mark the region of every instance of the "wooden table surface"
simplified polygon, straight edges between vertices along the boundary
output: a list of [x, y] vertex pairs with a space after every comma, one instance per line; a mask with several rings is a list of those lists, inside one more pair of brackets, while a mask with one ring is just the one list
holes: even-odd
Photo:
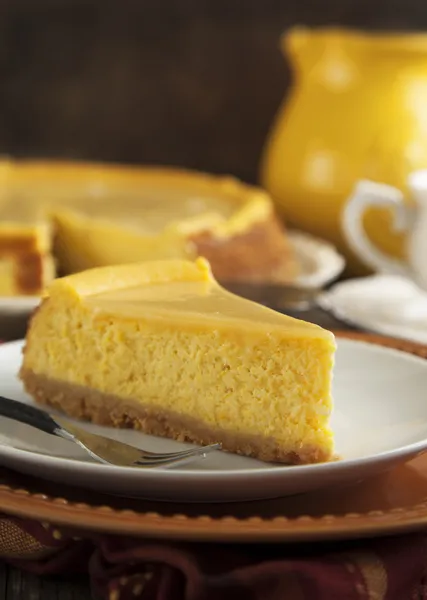
[[4, 564], [0, 563], [0, 600], [92, 600], [90, 589], [88, 578], [62, 578], [54, 577], [46, 578], [41, 578]]
[[[39, 577], [9, 566], [0, 562], [0, 600], [88, 600], [92, 598], [88, 578], [65, 578]], [[286, 310], [286, 312], [296, 317], [311, 321], [330, 329], [347, 329], [344, 325], [319, 309], [312, 309], [299, 312]], [[18, 317], [12, 318], [0, 318], [0, 339], [4, 341], [23, 338], [26, 328], [26, 320]]]

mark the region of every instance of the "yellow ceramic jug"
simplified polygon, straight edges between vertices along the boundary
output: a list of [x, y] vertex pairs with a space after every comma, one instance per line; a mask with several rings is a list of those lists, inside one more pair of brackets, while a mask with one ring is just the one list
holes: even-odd
[[[345, 244], [339, 221], [340, 211], [358, 179], [366, 178], [396, 186], [405, 191], [407, 176], [411, 171], [427, 167], [427, 34], [377, 34], [338, 29], [317, 29], [295, 28], [283, 36], [283, 48], [293, 67], [294, 79], [290, 94], [280, 109], [265, 148], [261, 168], [262, 183], [272, 195], [280, 210], [291, 225], [332, 241], [347, 256], [352, 274], [365, 271]], [[392, 231], [391, 215], [380, 209], [373, 209], [366, 215], [365, 224], [368, 235], [381, 249], [394, 256], [403, 256], [403, 239]]]

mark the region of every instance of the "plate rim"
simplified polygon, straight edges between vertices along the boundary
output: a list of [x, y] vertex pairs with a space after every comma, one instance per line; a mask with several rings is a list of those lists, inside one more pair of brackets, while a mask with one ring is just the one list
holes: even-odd
[[94, 531], [113, 534], [125, 534], [133, 537], [146, 536], [159, 539], [212, 542], [243, 542], [247, 543], [268, 542], [285, 543], [363, 538], [414, 531], [427, 525], [427, 498], [413, 505], [382, 510], [372, 510], [365, 512], [348, 512], [342, 515], [326, 514], [315, 516], [305, 514], [294, 517], [279, 516], [264, 518], [260, 516], [238, 517], [231, 514], [217, 517], [205, 514], [195, 516], [178, 513], [167, 515], [156, 512], [113, 507], [107, 504], [77, 502], [64, 497], [29, 491], [25, 487], [0, 484], [0, 507], [3, 512], [14, 516], [39, 520], [61, 526], [78, 528], [85, 531]]
[[29, 313], [37, 308], [42, 299], [42, 296], [0, 296], [0, 311], [5, 314], [25, 313]]
[[[369, 464], [374, 457], [376, 463], [387, 463], [397, 455], [403, 457], [412, 456], [422, 452], [427, 452], [427, 438], [420, 441], [365, 457], [326, 463], [293, 466], [292, 471], [296, 474], [301, 476], [305, 474], [325, 471], [329, 473], [352, 470], [356, 470], [360, 467]], [[278, 466], [243, 469], [201, 471], [182, 468], [169, 470], [150, 469], [150, 475], [154, 481], [165, 478], [174, 483], [183, 476], [192, 480], [198, 479], [207, 484], [213, 484], [219, 477], [223, 480], [248, 477], [248, 472], [256, 485], [267, 475], [273, 476], [278, 474], [284, 466]], [[129, 475], [135, 471], [130, 467], [120, 467], [87, 463], [76, 459], [52, 456], [44, 453], [42, 457], [46, 465], [53, 468], [58, 467], [65, 470], [78, 468], [88, 475], [95, 469], [101, 468], [113, 476], [115, 470], [119, 468], [121, 473]], [[353, 338], [346, 333], [335, 332], [338, 338], [350, 341], [354, 341], [361, 346], [375, 346], [379, 349], [387, 348], [387, 352], [394, 354], [403, 354], [407, 360], [412, 360], [423, 363], [423, 358], [395, 347], [371, 342], [364, 339]], [[5, 444], [0, 444], [3, 455], [16, 456], [19, 461], [27, 459], [28, 465], [37, 462], [38, 453], [23, 449], [11, 447]], [[0, 354], [5, 349], [23, 345], [25, 340], [21, 339], [0, 344]]]
[[293, 247], [295, 254], [301, 257], [301, 253], [299, 249], [299, 244], [303, 243], [307, 249], [310, 248], [310, 253], [317, 255], [323, 255], [321, 260], [315, 273], [307, 274], [301, 273], [296, 279], [294, 283], [295, 287], [299, 288], [314, 289], [323, 288], [336, 280], [343, 271], [346, 265], [346, 260], [334, 244], [327, 240], [307, 232], [292, 228], [287, 232], [290, 243]]
[[[83, 530], [180, 540], [214, 542], [297, 542], [370, 537], [377, 535], [389, 535], [417, 530], [427, 524], [427, 497], [414, 505], [383, 510], [375, 510], [341, 515], [325, 514], [319, 516], [301, 515], [294, 517], [279, 516], [268, 518], [257, 516], [241, 518], [232, 515], [217, 517], [206, 514], [195, 516], [178, 513], [166, 516], [160, 512], [140, 512], [133, 509], [119, 509], [106, 504], [92, 504], [70, 500], [65, 497], [30, 491], [24, 487], [0, 483], [0, 509], [7, 514], [41, 520], [59, 525], [79, 528]], [[335, 331], [336, 335], [398, 350], [427, 359], [427, 346], [411, 342], [370, 334], [355, 332]]]

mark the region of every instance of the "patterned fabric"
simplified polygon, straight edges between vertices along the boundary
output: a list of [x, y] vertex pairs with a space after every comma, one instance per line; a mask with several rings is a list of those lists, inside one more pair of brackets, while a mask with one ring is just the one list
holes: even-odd
[[427, 536], [419, 534], [369, 541], [327, 545], [306, 544], [302, 546], [258, 545], [178, 544], [77, 532], [59, 528], [53, 525], [5, 516], [0, 516], [0, 557], [19, 568], [41, 575], [83, 572], [89, 573], [94, 595], [105, 600], [236, 600], [241, 598], [247, 600], [427, 600]]

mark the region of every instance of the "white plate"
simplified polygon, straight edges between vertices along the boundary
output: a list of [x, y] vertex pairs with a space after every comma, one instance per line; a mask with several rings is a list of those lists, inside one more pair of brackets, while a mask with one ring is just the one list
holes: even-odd
[[[0, 463], [20, 471], [52, 480], [118, 494], [179, 501], [229, 501], [268, 498], [299, 493], [325, 486], [357, 480], [390, 468], [397, 463], [406, 461], [418, 453], [427, 449], [427, 403], [424, 395], [427, 384], [427, 361], [401, 352], [357, 341], [339, 339], [334, 380], [335, 409], [333, 419], [337, 449], [343, 460], [332, 463], [297, 467], [277, 466], [223, 452], [217, 452], [186, 467], [165, 470], [157, 469], [145, 470], [107, 466], [90, 462], [79, 449], [72, 444], [6, 419], [0, 419]], [[0, 345], [0, 395], [30, 403], [16, 376], [21, 360], [22, 341]], [[126, 430], [117, 430], [88, 426], [93, 431], [156, 451], [167, 451], [183, 447], [180, 443]]]
[[0, 295], [0, 316], [10, 316], [27, 315], [31, 313], [38, 305], [40, 301], [40, 298], [36, 296], [24, 296], [2, 297]]
[[407, 279], [399, 276], [378, 274], [367, 277], [340, 282], [335, 285], [329, 290], [319, 295], [316, 300], [318, 305], [345, 323], [388, 336], [405, 339], [427, 345], [427, 293], [419, 289], [414, 283]]
[[[345, 261], [332, 245], [325, 241], [298, 231], [290, 231], [289, 238], [300, 266], [301, 270], [295, 283], [296, 287], [311, 288], [321, 288], [336, 279], [344, 269]], [[28, 296], [20, 296], [16, 297], [0, 297], [0, 315], [28, 315], [36, 308], [40, 301], [40, 297]]]
[[326, 241], [303, 232], [293, 230], [288, 232], [289, 239], [301, 270], [294, 285], [305, 288], [322, 288], [336, 279], [342, 272], [345, 266], [345, 260], [343, 256], [339, 254], [333, 245]]

